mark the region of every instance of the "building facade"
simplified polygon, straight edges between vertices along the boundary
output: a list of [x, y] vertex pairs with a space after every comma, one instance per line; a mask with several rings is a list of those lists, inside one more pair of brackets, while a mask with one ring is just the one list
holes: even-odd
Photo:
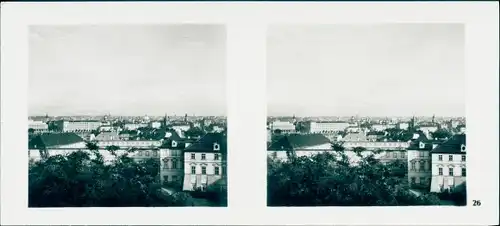
[[286, 121], [273, 121], [270, 126], [272, 132], [276, 131], [277, 130], [281, 131], [283, 133], [291, 133], [295, 132], [296, 128], [294, 124], [290, 122]]
[[343, 141], [343, 146], [347, 149], [351, 149], [356, 147], [360, 147], [364, 148], [368, 150], [380, 150], [378, 149], [385, 150], [405, 150], [410, 146], [410, 142], [387, 142], [367, 141], [345, 141], [344, 143]]
[[100, 121], [90, 120], [76, 120], [72, 121], [62, 120], [58, 120], [60, 121], [55, 121], [54, 124], [58, 131], [63, 132], [88, 132], [98, 130], [102, 123]]
[[184, 150], [184, 175], [183, 190], [188, 191], [200, 190], [205, 191], [211, 184], [227, 184], [219, 182], [226, 179], [226, 174], [227, 176], [226, 167], [227, 141], [225, 133], [208, 133], [197, 141]]
[[308, 133], [330, 133], [343, 131], [347, 128], [351, 126], [348, 122], [338, 122], [318, 121], [319, 122], [312, 121], [311, 121], [304, 123], [305, 129]]
[[458, 134], [460, 135], [455, 135], [448, 140], [431, 151], [432, 165], [432, 171], [431, 192], [441, 192], [452, 189], [466, 181], [466, 134]]
[[437, 147], [438, 143], [432, 141], [424, 140], [417, 140], [419, 141], [412, 142], [410, 146], [407, 150], [408, 156], [408, 182], [411, 187], [418, 188], [429, 189], [431, 181], [432, 173], [432, 162], [431, 153], [432, 149]]
[[30, 120], [28, 123], [28, 128], [32, 130], [33, 130], [34, 133], [41, 133], [48, 132], [48, 124], [44, 122], [40, 121], [34, 121]]
[[101, 140], [97, 142], [97, 145], [101, 148], [105, 148], [109, 146], [117, 146], [121, 148], [158, 148], [162, 145], [162, 141], [154, 140]]

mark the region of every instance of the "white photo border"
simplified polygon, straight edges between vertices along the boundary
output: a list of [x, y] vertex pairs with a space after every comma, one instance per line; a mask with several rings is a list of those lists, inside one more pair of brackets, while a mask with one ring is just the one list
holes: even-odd
[[[390, 225], [413, 224], [449, 225], [498, 224], [498, 136], [498, 92], [498, 48], [498, 2], [385, 3], [381, 2], [345, 3], [300, 3], [296, 2], [276, 3], [214, 3], [199, 2], [183, 3], [3, 3], [1, 9], [1, 177], [1, 224], [21, 224], [70, 225], [77, 224], [96, 225], [113, 224], [132, 225], [137, 224], [182, 225], [186, 224], [209, 225], [275, 225], [323, 224]], [[266, 119], [266, 33], [268, 25], [281, 24], [351, 24], [355, 23], [464, 23], [466, 28], [466, 108], [468, 143], [467, 207], [278, 207], [266, 207], [266, 133], [264, 123]], [[163, 24], [167, 23], [226, 24], [227, 40], [227, 62], [228, 140], [228, 207], [113, 208], [55, 208], [33, 209], [27, 208], [27, 136], [28, 54], [28, 25], [125, 24]], [[481, 200], [482, 206], [472, 206], [472, 200]]]

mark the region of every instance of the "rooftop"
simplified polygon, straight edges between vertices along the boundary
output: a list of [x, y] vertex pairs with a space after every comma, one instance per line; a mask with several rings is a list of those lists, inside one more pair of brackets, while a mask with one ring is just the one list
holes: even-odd
[[43, 148], [43, 147], [47, 148], [62, 145], [74, 144], [75, 143], [84, 142], [83, 138], [74, 133], [48, 133], [44, 134], [41, 134], [34, 137], [29, 141], [29, 148]]
[[[184, 150], [187, 152], [217, 152], [226, 153], [227, 151], [227, 137], [225, 133], [208, 133], [195, 142]], [[219, 146], [219, 150], [214, 150], [214, 144], [218, 144]]]
[[[431, 151], [433, 153], [437, 153], [456, 154], [465, 153], [466, 138], [466, 134], [458, 134], [453, 136], [448, 140], [443, 143]], [[463, 147], [464, 151], [462, 153], [462, 149]]]
[[293, 149], [307, 147], [315, 146], [330, 143], [330, 140], [328, 138], [321, 134], [289, 134], [291, 135], [286, 135], [282, 137], [276, 141], [272, 143], [271, 144], [268, 149], [270, 150], [274, 150]]

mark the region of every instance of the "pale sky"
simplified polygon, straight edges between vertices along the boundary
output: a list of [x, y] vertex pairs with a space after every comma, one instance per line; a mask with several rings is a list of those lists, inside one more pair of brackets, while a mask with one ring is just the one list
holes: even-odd
[[225, 44], [226, 34], [224, 25], [102, 25], [96, 26], [82, 25], [80, 26], [35, 26], [30, 28], [29, 101], [29, 115], [49, 114], [54, 115], [99, 114], [110, 113], [116, 115], [161, 115], [167, 114], [226, 115]]
[[280, 115], [315, 116], [342, 116], [359, 114], [361, 116], [423, 116], [436, 114], [436, 116], [465, 116], [464, 26], [460, 24], [386, 24], [382, 25], [278, 25], [268, 27], [267, 52], [267, 80], [268, 114], [272, 116]]

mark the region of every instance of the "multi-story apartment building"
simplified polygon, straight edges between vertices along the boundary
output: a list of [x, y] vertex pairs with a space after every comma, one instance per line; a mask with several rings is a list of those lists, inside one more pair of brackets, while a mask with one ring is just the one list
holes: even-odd
[[58, 120], [60, 121], [55, 121], [54, 124], [58, 131], [63, 132], [89, 132], [91, 131], [98, 130], [101, 125], [101, 121], [91, 120], [75, 120], [71, 121], [65, 120]]
[[118, 132], [102, 132], [98, 134], [94, 139], [98, 141], [106, 141], [121, 140], [119, 136]]
[[332, 121], [309, 121], [304, 124], [305, 128], [306, 131], [310, 133], [331, 133], [343, 131], [350, 126], [351, 126], [348, 122]]
[[294, 124], [288, 121], [274, 121], [270, 124], [270, 128], [272, 132], [279, 130], [280, 131], [283, 133], [291, 133], [295, 132], [296, 128]]
[[203, 191], [209, 186], [213, 184], [220, 184], [225, 186], [226, 182], [220, 182], [225, 180], [226, 170], [227, 139], [225, 133], [208, 133], [197, 141], [184, 150], [184, 177], [183, 190], [191, 191], [199, 189]]
[[[51, 134], [42, 134], [35, 137], [29, 141], [29, 160], [39, 161], [44, 154], [48, 157], [56, 155], [64, 155], [79, 151], [88, 151], [86, 143], [83, 139], [74, 133], [55, 133]], [[150, 158], [159, 158], [158, 148], [139, 147], [133, 152], [128, 155], [137, 161], [144, 160]], [[98, 151], [103, 157], [107, 164], [116, 158], [107, 150], [107, 147], [99, 147]], [[126, 150], [123, 148], [115, 152], [119, 155], [125, 154]]]
[[181, 188], [183, 183], [184, 169], [184, 157], [183, 152], [185, 148], [191, 145], [192, 141], [185, 139], [181, 138], [175, 131], [166, 131], [166, 139], [163, 144], [160, 150], [161, 165], [160, 172], [161, 183]]
[[32, 130], [35, 133], [41, 133], [48, 132], [48, 124], [44, 122], [40, 121], [37, 121], [29, 120], [28, 124], [28, 128]]
[[446, 190], [450, 190], [466, 181], [466, 134], [459, 134], [452, 137], [431, 151], [432, 167], [432, 178], [430, 192], [442, 192]]
[[386, 141], [388, 142], [380, 141], [344, 141], [343, 144], [344, 148], [348, 149], [348, 150], [356, 147], [360, 147], [364, 148], [368, 150], [405, 150], [409, 147], [410, 143], [408, 142], [398, 142]]
[[441, 141], [437, 141], [429, 140], [423, 136], [419, 136], [416, 140], [412, 141], [410, 145], [407, 150], [408, 156], [408, 181], [411, 187], [429, 189], [431, 180], [432, 172], [432, 164], [431, 151], [436, 148]]
[[101, 140], [97, 142], [97, 145], [101, 148], [105, 148], [109, 146], [117, 146], [124, 149], [129, 148], [158, 148], [162, 145], [162, 141], [156, 140]]

